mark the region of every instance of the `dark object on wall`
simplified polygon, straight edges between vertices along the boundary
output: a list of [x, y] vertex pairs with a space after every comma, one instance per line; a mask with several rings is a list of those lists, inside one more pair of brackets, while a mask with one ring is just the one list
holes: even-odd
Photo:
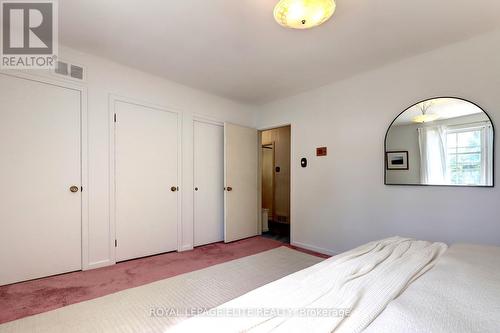
[[409, 170], [408, 155], [408, 151], [392, 151], [390, 152], [386, 152], [386, 166], [387, 170]]
[[307, 167], [307, 160], [306, 158], [302, 158], [301, 161], [301, 165], [303, 168]]
[[320, 147], [316, 149], [316, 155], [319, 156], [327, 156], [327, 147]]
[[275, 170], [278, 174], [280, 171], [280, 167], [278, 166], [276, 166]]

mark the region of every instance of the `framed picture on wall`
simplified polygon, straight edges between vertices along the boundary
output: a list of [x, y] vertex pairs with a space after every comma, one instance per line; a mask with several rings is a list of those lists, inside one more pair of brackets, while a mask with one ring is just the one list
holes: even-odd
[[386, 152], [386, 162], [387, 170], [409, 170], [408, 155], [408, 151], [389, 151], [391, 152]]

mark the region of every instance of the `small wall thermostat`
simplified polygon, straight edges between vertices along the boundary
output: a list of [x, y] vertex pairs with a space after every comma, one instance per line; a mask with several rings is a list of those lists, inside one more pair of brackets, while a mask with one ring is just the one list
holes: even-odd
[[307, 160], [306, 158], [302, 158], [301, 161], [301, 165], [303, 168], [307, 167]]

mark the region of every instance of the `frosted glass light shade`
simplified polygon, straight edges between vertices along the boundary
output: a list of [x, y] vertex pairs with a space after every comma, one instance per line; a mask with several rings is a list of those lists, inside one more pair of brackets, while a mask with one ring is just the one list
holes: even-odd
[[432, 122], [438, 119], [439, 119], [439, 115], [433, 114], [423, 114], [413, 118], [412, 121], [416, 123], [425, 123]]
[[336, 8], [335, 0], [280, 0], [278, 4], [275, 6], [274, 13], [275, 20], [281, 25], [285, 27], [297, 29], [305, 29], [317, 26], [325, 22], [332, 16]]

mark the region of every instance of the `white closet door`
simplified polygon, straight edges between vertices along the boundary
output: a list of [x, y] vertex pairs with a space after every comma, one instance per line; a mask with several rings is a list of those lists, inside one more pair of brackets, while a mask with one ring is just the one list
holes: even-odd
[[226, 123], [224, 139], [225, 143], [224, 161], [225, 165], [225, 184], [226, 188], [225, 195], [225, 242], [229, 242], [257, 235], [258, 231], [258, 214], [259, 210], [258, 197], [258, 133], [256, 129], [249, 128]]
[[[81, 269], [81, 164], [80, 141], [81, 93], [78, 91], [35, 81], [0, 74], [0, 251], [0, 285], [73, 271]], [[70, 192], [70, 186], [75, 186], [76, 192]]]
[[223, 126], [198, 121], [194, 121], [194, 187], [194, 245], [197, 246], [222, 241], [224, 238], [224, 193], [223, 189], [224, 183], [224, 130]]
[[117, 241], [116, 260], [121, 261], [176, 250], [177, 246], [178, 188], [178, 114], [122, 101], [115, 101], [115, 112], [116, 116], [115, 131], [115, 199], [116, 237]]

